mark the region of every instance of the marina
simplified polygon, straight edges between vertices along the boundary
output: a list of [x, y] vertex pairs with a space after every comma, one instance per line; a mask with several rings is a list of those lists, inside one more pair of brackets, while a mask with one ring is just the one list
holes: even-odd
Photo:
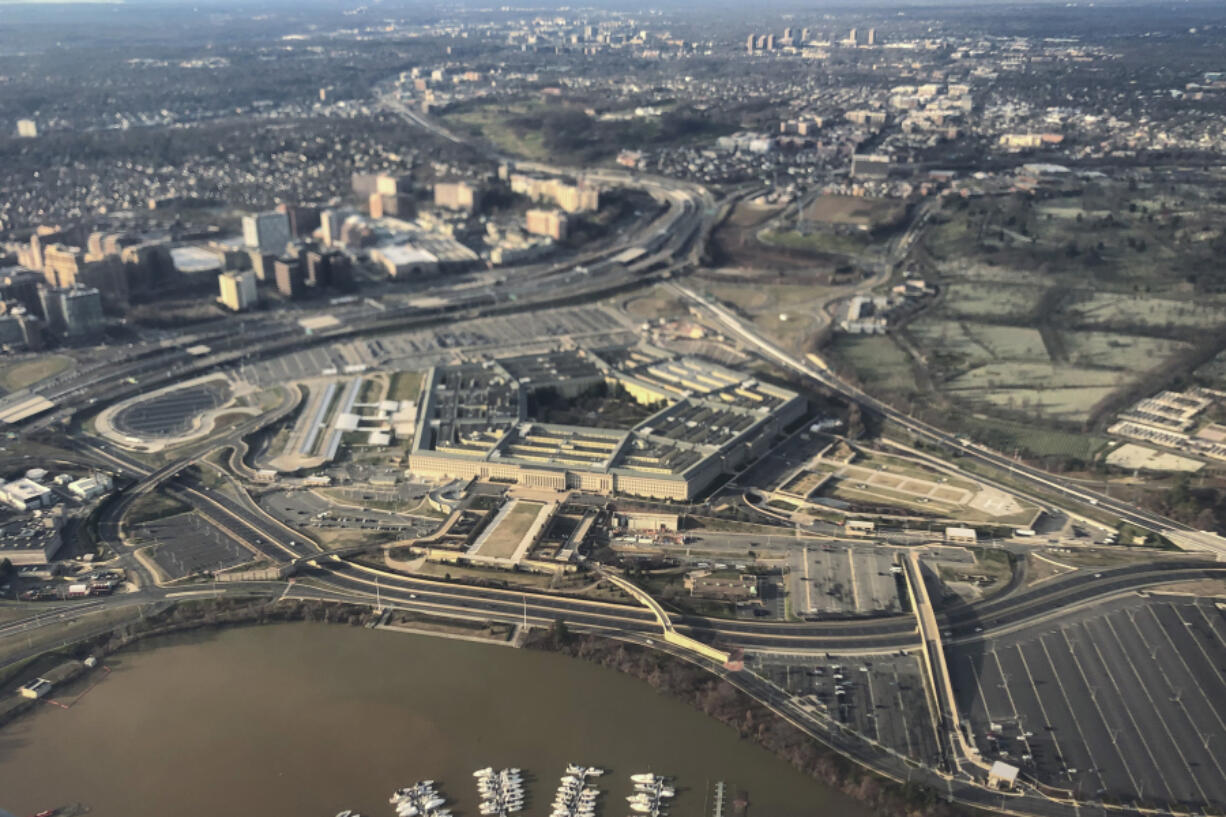
[[451, 817], [451, 811], [445, 808], [446, 800], [437, 790], [433, 780], [425, 780], [404, 788], [397, 789], [388, 800], [395, 807], [398, 817]]
[[[524, 791], [521, 771], [516, 768], [496, 770], [488, 767], [474, 772], [480, 797], [479, 810], [481, 814], [490, 817], [506, 817], [522, 810], [524, 803]], [[401, 815], [401, 817], [413, 817], [413, 815]]]
[[587, 767], [569, 764], [565, 775], [560, 778], [560, 783], [553, 802], [551, 817], [594, 817], [599, 790], [596, 786], [588, 782], [589, 778], [599, 777], [604, 771], [594, 767]]
[[669, 784], [668, 778], [650, 773], [639, 773], [631, 775], [631, 780], [634, 784], [635, 793], [627, 797], [631, 810], [637, 815], [648, 815], [648, 817], [659, 817], [666, 814], [669, 801], [676, 795], [675, 788]]

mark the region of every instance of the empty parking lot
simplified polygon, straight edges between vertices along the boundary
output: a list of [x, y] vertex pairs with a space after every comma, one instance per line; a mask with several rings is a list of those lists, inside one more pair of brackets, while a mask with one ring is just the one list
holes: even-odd
[[144, 544], [153, 544], [152, 558], [169, 577], [176, 578], [228, 568], [254, 560], [254, 554], [196, 513], [184, 513], [136, 526], [134, 536]]
[[802, 706], [821, 717], [828, 718], [897, 754], [935, 767], [940, 761], [930, 710], [926, 700], [919, 660], [916, 655], [866, 656], [805, 656], [769, 655], [756, 671], [793, 695]]
[[182, 434], [191, 429], [193, 420], [203, 412], [220, 407], [230, 398], [230, 389], [225, 381], [215, 380], [186, 388], [173, 390], [126, 407], [117, 413], [113, 422], [116, 428], [125, 433], [147, 438], [174, 437]]
[[952, 646], [947, 653], [961, 712], [969, 719], [975, 742], [989, 759], [1004, 759], [1043, 783], [1071, 791], [1077, 798], [1190, 810], [1222, 810], [1226, 802], [1226, 620], [1213, 602], [1177, 597], [1144, 598], [1133, 596], [1024, 629], [1009, 637]]

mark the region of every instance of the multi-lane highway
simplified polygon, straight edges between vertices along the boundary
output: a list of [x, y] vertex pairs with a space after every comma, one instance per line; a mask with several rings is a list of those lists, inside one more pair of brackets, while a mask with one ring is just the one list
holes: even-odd
[[[786, 352], [724, 306], [709, 300], [682, 284], [673, 281], [675, 291], [708, 311], [735, 336], [764, 357], [837, 393], [884, 417], [917, 437], [936, 444], [961, 456], [999, 469], [1039, 491], [1058, 494], [1071, 503], [1105, 511], [1146, 530], [1161, 533], [1165, 531], [1194, 531], [1191, 527], [1098, 492], [1074, 481], [1065, 479], [1017, 461], [957, 434], [941, 430], [892, 407], [844, 380], [824, 365], [820, 366]], [[1038, 505], [1051, 504], [1038, 499]]]

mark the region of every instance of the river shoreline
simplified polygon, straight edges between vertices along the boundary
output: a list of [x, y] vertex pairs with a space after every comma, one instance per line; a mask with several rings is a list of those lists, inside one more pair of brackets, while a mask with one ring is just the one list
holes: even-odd
[[[523, 645], [528, 649], [553, 652], [619, 671], [677, 699], [737, 732], [740, 738], [762, 747], [818, 783], [858, 801], [884, 817], [943, 817], [967, 812], [937, 800], [932, 790], [907, 789], [867, 771], [822, 745], [727, 682], [693, 663], [643, 647], [597, 636], [566, 634], [564, 628], [555, 631], [535, 630]], [[101, 659], [156, 637], [261, 624], [312, 622], [360, 626], [372, 624], [376, 616], [365, 606], [310, 601], [238, 602], [208, 600], [180, 602], [162, 612], [70, 648], [43, 655], [64, 661], [81, 660], [91, 655]], [[34, 708], [35, 700], [0, 713], [0, 727]], [[422, 616], [416, 619], [428, 624], [445, 620]]]

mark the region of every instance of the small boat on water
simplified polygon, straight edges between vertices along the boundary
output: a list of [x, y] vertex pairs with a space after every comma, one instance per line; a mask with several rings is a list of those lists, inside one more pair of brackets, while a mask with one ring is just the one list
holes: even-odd
[[488, 767], [472, 772], [473, 776], [479, 778], [493, 775], [494, 771], [492, 767]]
[[650, 773], [639, 773], [637, 774], [632, 774], [630, 778], [634, 783], [650, 783], [654, 782], [656, 778], [654, 774]]

